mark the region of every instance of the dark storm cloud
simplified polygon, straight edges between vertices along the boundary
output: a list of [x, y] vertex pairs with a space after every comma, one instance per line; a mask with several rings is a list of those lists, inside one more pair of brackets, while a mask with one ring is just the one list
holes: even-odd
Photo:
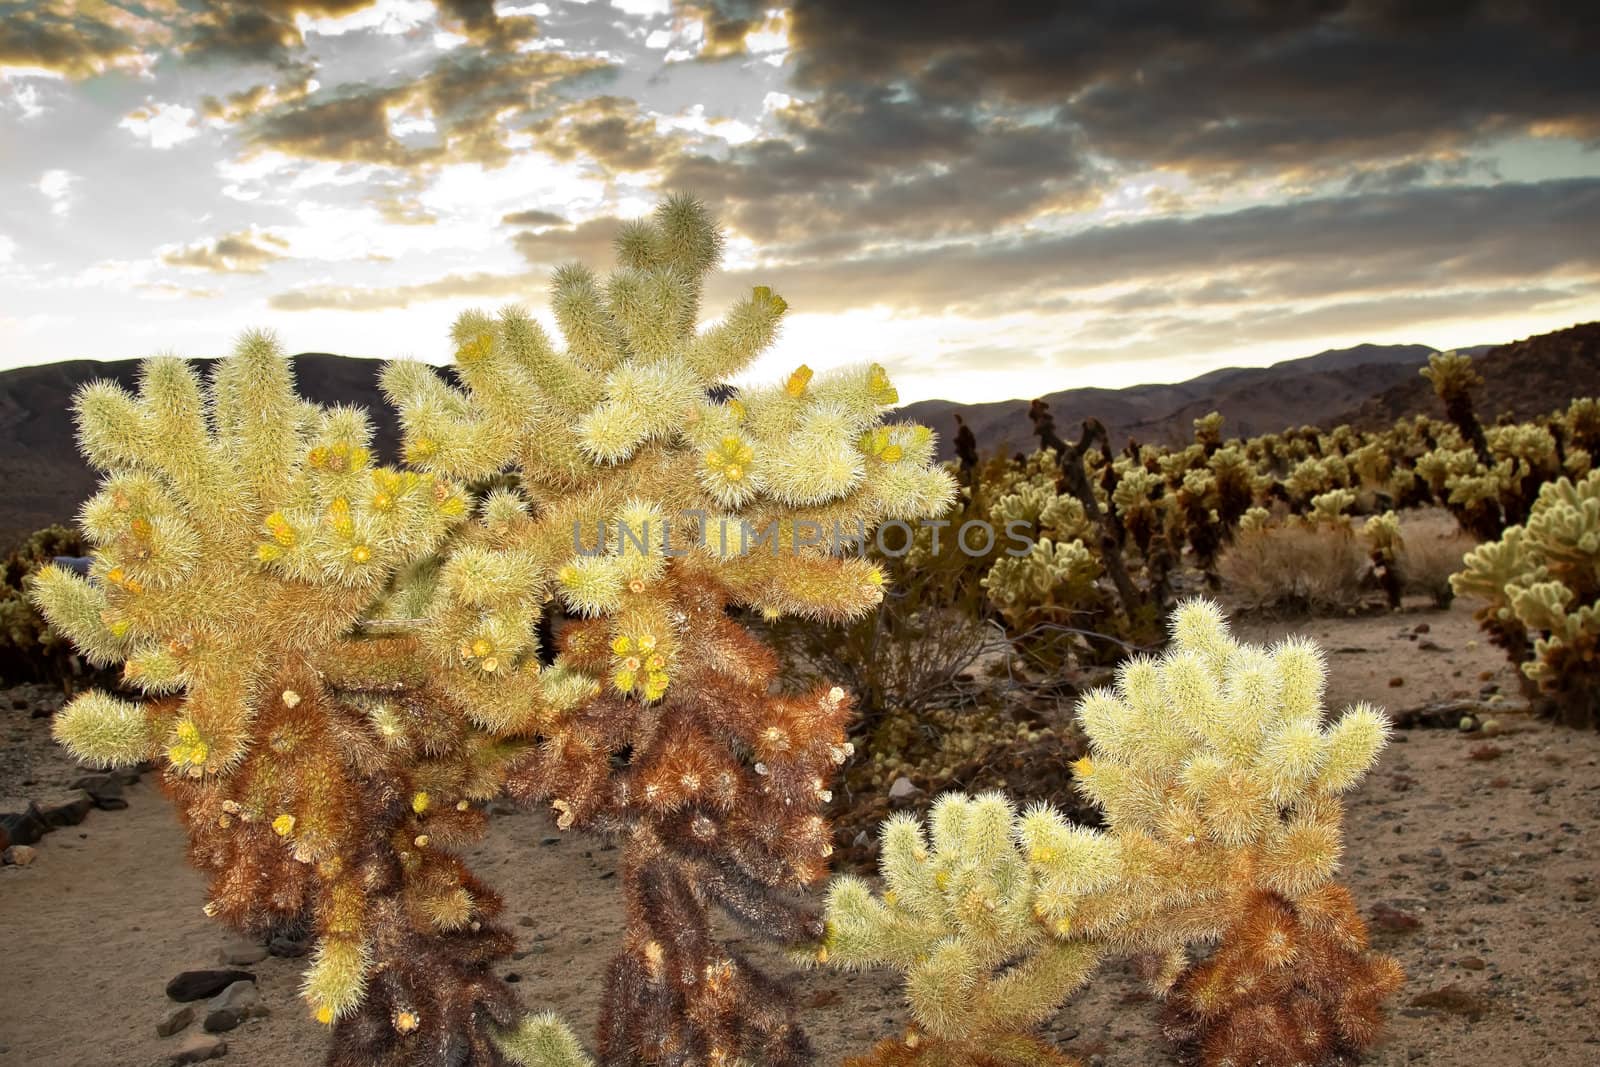
[[963, 5], [837, 0], [795, 0], [791, 35], [799, 83], [829, 94], [858, 97], [865, 87], [901, 83], [910, 102], [960, 104], [986, 98], [1060, 110], [1061, 121], [1082, 128], [1093, 150], [1117, 159], [1206, 170], [1296, 169], [1314, 161], [1408, 157], [1479, 142], [1487, 137], [1557, 127], [1592, 140], [1600, 136], [1600, 21], [1590, 7], [1553, 0], [1413, 3], [1382, 0], [1251, 0], [1198, 4], [1188, 0], [996, 3], [978, 13]]
[[[507, 136], [550, 106], [543, 93], [570, 78], [606, 67], [602, 60], [547, 52], [503, 53], [491, 50], [463, 48], [444, 56], [422, 76], [391, 85], [341, 85], [306, 96], [290, 96], [253, 118], [243, 117], [248, 144], [300, 158], [366, 163], [412, 169], [448, 163], [472, 162], [498, 167], [512, 157]], [[659, 147], [626, 129], [610, 130], [605, 121], [622, 112], [605, 98], [569, 104], [577, 123], [554, 138], [577, 138], [569, 152], [585, 146], [598, 154], [624, 161]], [[408, 145], [392, 133], [390, 114], [401, 110], [430, 114], [437, 133], [428, 143]]]
[[[1352, 192], [1393, 191], [1414, 185], [1483, 177], [1488, 163], [1467, 154], [1512, 135], [1561, 136], [1600, 145], [1600, 18], [1556, 2], [1396, 3], [1373, 0], [1225, 0], [1220, 3], [1018, 0], [982, 6], [846, 0], [794, 0], [790, 33], [795, 83], [814, 95], [780, 114], [781, 134], [716, 155], [690, 154], [665, 161], [663, 187], [690, 189], [724, 205], [728, 221], [743, 234], [769, 244], [802, 242], [818, 230], [855, 235], [859, 250], [902, 239], [925, 240], [988, 232], [1046, 214], [1090, 207], [1119, 174], [1152, 166], [1182, 170], [1203, 184], [1223, 184], [1248, 174], [1296, 186], [1343, 182]], [[711, 20], [735, 22], [749, 14], [743, 4], [715, 3]]]
[[538, 23], [530, 16], [501, 17], [496, 11], [493, 0], [436, 0], [441, 22], [446, 26], [464, 34], [477, 43], [497, 47], [511, 46], [517, 42], [538, 36]]
[[776, 284], [794, 309], [812, 312], [882, 304], [904, 311], [991, 313], [1060, 306], [1074, 290], [1103, 286], [1191, 285], [1199, 277], [1236, 287], [1214, 290], [1211, 299], [1232, 291], [1254, 301], [1278, 301], [1407, 287], [1429, 291], [1471, 286], [1514, 285], [1525, 279], [1564, 271], [1600, 279], [1600, 178], [1482, 187], [1417, 188], [1390, 194], [1303, 200], [1220, 214], [1105, 225], [1070, 234], [948, 243], [933, 250], [894, 251], [850, 259], [786, 264], [776, 280], [763, 268], [721, 276], [715, 284], [725, 298], [753, 284]]
[[8, 4], [0, 21], [0, 69], [11, 67], [46, 69], [74, 79], [90, 77], [138, 57], [142, 47], [156, 46], [160, 41], [140, 36], [160, 28], [110, 4], [91, 9], [68, 0], [47, 0], [41, 3]]
[[1104, 177], [1087, 159], [1076, 134], [1050, 120], [907, 102], [889, 87], [874, 87], [854, 97], [835, 95], [782, 115], [785, 136], [738, 146], [726, 160], [698, 154], [677, 156], [665, 168], [663, 186], [691, 190], [725, 207], [729, 222], [745, 235], [766, 242], [797, 242], [828, 231], [851, 233], [864, 241], [988, 231], [1047, 211], [1077, 208], [1091, 204]]

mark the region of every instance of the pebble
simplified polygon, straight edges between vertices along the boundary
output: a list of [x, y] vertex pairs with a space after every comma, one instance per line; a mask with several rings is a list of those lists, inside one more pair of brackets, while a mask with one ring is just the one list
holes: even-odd
[[231, 965], [250, 965], [264, 960], [269, 954], [268, 947], [259, 943], [240, 938], [231, 940], [222, 947], [219, 954], [220, 962]]
[[175, 1067], [218, 1059], [226, 1055], [228, 1048], [227, 1042], [221, 1038], [210, 1034], [198, 1033], [191, 1036], [176, 1050], [170, 1054], [167, 1062]]
[[12, 845], [4, 850], [0, 857], [4, 864], [25, 867], [31, 865], [37, 857], [37, 849], [27, 845]]
[[166, 994], [170, 999], [180, 1002], [196, 1001], [213, 997], [235, 983], [243, 981], [254, 982], [256, 977], [248, 971], [216, 969], [203, 969], [181, 972], [166, 984]]
[[166, 1037], [171, 1036], [185, 1029], [193, 1022], [195, 1015], [194, 1006], [187, 1004], [171, 1007], [156, 1025], [156, 1031], [159, 1036]]
[[207, 1003], [203, 1023], [203, 1030], [212, 1033], [232, 1030], [247, 1018], [266, 1015], [269, 1011], [261, 1004], [255, 981], [236, 981]]
[[892, 783], [888, 792], [888, 798], [892, 801], [896, 801], [908, 799], [922, 791], [908, 777], [900, 776]]

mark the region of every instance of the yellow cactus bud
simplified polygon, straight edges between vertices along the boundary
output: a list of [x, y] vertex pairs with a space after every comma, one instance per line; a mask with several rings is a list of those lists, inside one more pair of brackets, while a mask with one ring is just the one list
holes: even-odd
[[419, 815], [427, 811], [430, 805], [430, 795], [425, 791], [419, 791], [412, 796], [411, 803], [412, 810]]
[[803, 396], [808, 385], [814, 376], [814, 371], [808, 366], [803, 364], [791, 373], [784, 386], [786, 392], [791, 396], [797, 398]]
[[270, 825], [275, 833], [281, 837], [288, 837], [293, 831], [297, 821], [294, 815], [288, 813], [284, 813], [277, 816]]

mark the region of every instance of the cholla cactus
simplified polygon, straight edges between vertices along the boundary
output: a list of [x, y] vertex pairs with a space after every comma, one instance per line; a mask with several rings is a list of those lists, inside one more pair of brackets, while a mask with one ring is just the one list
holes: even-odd
[[1003, 556], [995, 562], [981, 583], [998, 609], [1020, 627], [1035, 617], [1048, 617], [1056, 607], [1069, 612], [1094, 598], [1093, 587], [1101, 572], [1099, 561], [1080, 540], [1058, 543], [1044, 537], [1033, 544], [1025, 556]]
[[511, 948], [510, 936], [489, 924], [499, 904], [448, 851], [483, 828], [475, 803], [495, 794], [508, 745], [477, 726], [421, 665], [414, 635], [365, 636], [355, 627], [398, 570], [432, 553], [469, 506], [460, 486], [448, 478], [373, 466], [366, 418], [356, 410], [316, 408], [295, 398], [289, 366], [270, 334], [246, 334], [206, 389], [185, 363], [167, 357], [145, 362], [137, 398], [106, 382], [86, 386], [76, 402], [82, 448], [107, 477], [80, 517], [95, 552], [88, 580], [51, 566], [38, 573], [33, 593], [51, 622], [99, 665], [122, 664], [124, 681], [151, 698], [140, 705], [97, 691], [81, 695], [58, 714], [54, 734], [80, 760], [121, 766], [154, 757], [166, 765], [165, 785], [189, 831], [191, 859], [212, 878], [207, 914], [257, 934], [282, 921], [312, 920], [320, 939], [303, 991], [318, 1019], [336, 1025], [333, 1064], [495, 1062], [489, 1026], [511, 1021], [514, 997], [488, 968]]
[[1346, 523], [1345, 513], [1356, 502], [1356, 492], [1347, 488], [1338, 488], [1313, 496], [1310, 501], [1310, 509], [1307, 517], [1308, 521], [1318, 524], [1337, 524], [1342, 525]]
[[899, 814], [884, 824], [881, 866], [888, 890], [879, 899], [862, 880], [848, 876], [835, 879], [828, 897], [828, 937], [821, 957], [839, 967], [891, 966], [905, 971], [914, 1026], [902, 1037], [884, 1039], [871, 1055], [848, 1061], [856, 1067], [899, 1065], [1014, 1067], [1072, 1063], [1026, 1032], [1088, 980], [1099, 959], [1098, 947], [1077, 939], [1056, 939], [1034, 910], [1037, 878], [1025, 843], [1027, 818], [1020, 818], [1004, 796], [990, 793], [973, 799], [950, 793], [933, 805], [927, 833], [915, 817]]
[[1078, 712], [1094, 749], [1075, 769], [1082, 788], [1106, 809], [1108, 831], [1120, 844], [1120, 876], [1110, 889], [1078, 901], [1067, 895], [1045, 909], [1069, 930], [1175, 954], [1192, 941], [1222, 935], [1213, 957], [1179, 971], [1173, 956], [1172, 1027], [1180, 1037], [1195, 1042], [1204, 1063], [1331, 1063], [1371, 1042], [1379, 1019], [1379, 1003], [1401, 980], [1395, 961], [1367, 952], [1364, 931], [1346, 892], [1331, 883], [1341, 849], [1341, 794], [1360, 780], [1384, 742], [1389, 725], [1375, 709], [1359, 704], [1330, 725], [1322, 722], [1323, 663], [1315, 647], [1294, 639], [1269, 649], [1237, 643], [1214, 605], [1192, 600], [1174, 614], [1172, 647], [1159, 659], [1133, 659], [1119, 671], [1117, 689], [1091, 694]]
[[1420, 374], [1431, 382], [1436, 393], [1445, 406], [1447, 416], [1473, 451], [1480, 462], [1489, 467], [1493, 463], [1483, 429], [1475, 413], [1471, 397], [1471, 390], [1483, 384], [1483, 380], [1474, 367], [1470, 355], [1452, 351], [1432, 354]]
[[1576, 483], [1566, 478], [1544, 485], [1524, 526], [1509, 526], [1499, 541], [1483, 544], [1465, 556], [1463, 572], [1450, 579], [1456, 594], [1477, 596], [1486, 601], [1476, 617], [1544, 696], [1546, 709], [1567, 724], [1600, 726], [1600, 670], [1595, 666], [1600, 648], [1600, 471]]
[[[712, 934], [707, 907], [721, 905], [782, 943], [816, 940], [821, 921], [783, 893], [825, 873], [832, 834], [820, 815], [834, 770], [850, 753], [843, 732], [852, 704], [838, 687], [775, 695], [776, 659], [726, 614], [730, 604], [817, 620], [846, 620], [874, 607], [883, 595], [883, 573], [851, 552], [879, 522], [940, 516], [955, 497], [951, 476], [932, 465], [933, 435], [922, 427], [881, 421], [898, 396], [877, 365], [819, 378], [801, 366], [779, 386], [730, 394], [718, 386], [771, 344], [786, 303], [758, 287], [715, 326], [696, 332], [703, 281], [720, 256], [720, 232], [697, 201], [675, 197], [618, 236], [620, 267], [604, 280], [575, 265], [556, 273], [551, 300], [566, 342], [563, 350], [521, 309], [462, 315], [454, 329], [461, 392], [419, 364], [391, 364], [384, 385], [401, 413], [409, 462], [429, 472], [474, 480], [513, 470], [521, 489], [498, 495], [441, 573], [429, 612], [431, 654], [480, 713], [539, 739], [507, 772], [512, 796], [552, 806], [560, 826], [621, 834], [629, 927], [607, 978], [599, 1054], [608, 1063], [803, 1062], [809, 1048], [781, 988]], [[563, 629], [553, 665], [541, 666], [531, 622], [553, 601], [578, 618]]]
[[[1169, 999], [1169, 1030], [1209, 1064], [1332, 1065], [1358, 1053], [1375, 1038], [1383, 1001], [1402, 980], [1397, 963], [1368, 950], [1365, 931], [1347, 891], [1332, 882], [1342, 847], [1342, 794], [1360, 780], [1385, 742], [1389, 724], [1377, 710], [1358, 704], [1334, 722], [1323, 721], [1323, 661], [1315, 645], [1292, 639], [1267, 649], [1237, 642], [1212, 603], [1197, 600], [1181, 605], [1172, 621], [1173, 645], [1161, 658], [1137, 657], [1119, 668], [1116, 688], [1092, 692], [1078, 709], [1093, 752], [1073, 767], [1080, 789], [1105, 811], [1105, 831], [1076, 829], [1049, 808], [1034, 808], [1019, 819], [997, 798], [944, 799], [934, 811], [932, 853], [914, 822], [898, 818], [885, 828], [883, 864], [888, 890], [879, 900], [853, 879], [838, 882], [830, 900], [828, 953], [848, 965], [883, 963], [906, 969], [916, 1025], [907, 1041], [883, 1043], [871, 1063], [1009, 1062], [934, 1057], [966, 1034], [990, 1049], [1030, 1039], [1025, 1029], [1081, 984], [1096, 959], [1111, 952], [1151, 958], [1158, 987]], [[1008, 954], [1025, 959], [1014, 972], [996, 975], [996, 961]], [[1190, 954], [1212, 941], [1220, 942], [1207, 959]], [[1009, 983], [1008, 1012], [994, 990]]]
[[1398, 609], [1401, 605], [1403, 586], [1398, 567], [1398, 556], [1403, 546], [1400, 523], [1397, 515], [1391, 511], [1368, 518], [1362, 529], [1369, 544], [1369, 556], [1373, 562], [1376, 576], [1389, 602], [1391, 609]]

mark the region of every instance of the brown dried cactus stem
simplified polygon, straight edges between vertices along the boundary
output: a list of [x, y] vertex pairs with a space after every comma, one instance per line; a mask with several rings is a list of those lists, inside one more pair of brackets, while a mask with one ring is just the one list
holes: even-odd
[[1203, 1067], [1228, 1067], [1239, 1064], [1302, 1064], [1311, 1067], [1342, 1067], [1359, 1063], [1360, 1052], [1377, 1038], [1383, 1019], [1382, 1004], [1403, 982], [1403, 973], [1395, 959], [1370, 951], [1366, 929], [1347, 890], [1331, 883], [1294, 903], [1269, 891], [1253, 893], [1235, 914], [1213, 955], [1179, 975], [1165, 1010], [1167, 1034], [1180, 1044], [1182, 1062]]
[[[374, 1064], [499, 1066], [507, 1063], [491, 1042], [492, 1025], [509, 1026], [521, 1009], [512, 989], [492, 972], [515, 948], [511, 934], [491, 922], [501, 903], [450, 850], [482, 836], [486, 816], [463, 798], [482, 793], [481, 777], [504, 748], [467, 732], [464, 717], [420, 677], [394, 677], [378, 665], [408, 662], [405, 639], [344, 642], [330, 649], [328, 672], [304, 660], [289, 661], [273, 678], [252, 729], [257, 743], [228, 776], [191, 777], [170, 771], [163, 784], [189, 834], [189, 858], [211, 878], [207, 913], [238, 929], [259, 935], [285, 922], [310, 921], [320, 940], [308, 987], [325, 966], [331, 974], [362, 966], [367, 974], [356, 1003], [339, 1013], [327, 1062], [333, 1067]], [[169, 704], [156, 703], [149, 714], [162, 715]]]
[[1138, 625], [1149, 613], [1145, 608], [1145, 602], [1131, 580], [1122, 557], [1124, 533], [1114, 511], [1100, 509], [1084, 464], [1084, 453], [1092, 442], [1098, 441], [1109, 456], [1110, 450], [1104, 428], [1096, 419], [1086, 419], [1078, 442], [1074, 445], [1063, 440], [1055, 430], [1054, 420], [1045, 401], [1036, 399], [1030, 403], [1029, 417], [1041, 447], [1055, 450], [1061, 481], [1059, 488], [1078, 500], [1090, 521], [1101, 531], [1100, 554], [1106, 571], [1116, 588], [1126, 617], [1131, 624]]
[[[679, 666], [663, 700], [646, 704], [609, 692], [544, 728], [539, 746], [510, 767], [507, 789], [521, 801], [552, 803], [562, 826], [622, 836], [622, 880], [628, 905], [625, 946], [608, 971], [600, 1036], [600, 1060], [607, 1065], [749, 1062], [777, 1065], [809, 1063], [810, 1052], [787, 990], [712, 936], [708, 912], [719, 907], [762, 937], [787, 945], [815, 943], [824, 931], [815, 909], [791, 901], [787, 891], [809, 885], [825, 875], [833, 835], [819, 811], [830, 796], [826, 787], [847, 753], [844, 728], [852, 710], [841, 689], [822, 689], [801, 697], [770, 694], [778, 666], [772, 652], [726, 615], [724, 591], [685, 564], [675, 572], [676, 602], [682, 609]], [[578, 665], [608, 656], [606, 622], [573, 623], [562, 634], [564, 661]]]

